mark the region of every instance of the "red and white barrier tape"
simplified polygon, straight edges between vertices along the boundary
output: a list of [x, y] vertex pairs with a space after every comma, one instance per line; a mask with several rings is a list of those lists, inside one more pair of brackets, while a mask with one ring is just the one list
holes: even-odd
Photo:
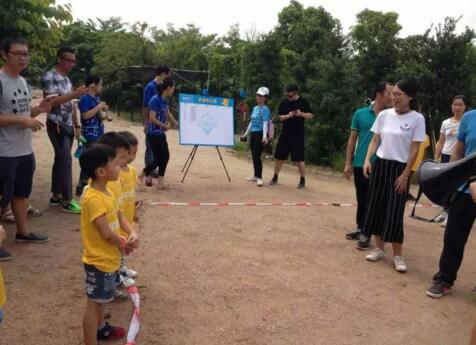
[[128, 332], [127, 337], [127, 343], [124, 345], [137, 345], [136, 340], [140, 327], [141, 312], [140, 311], [140, 298], [138, 289], [135, 285], [126, 289], [131, 297], [135, 307], [134, 311]]
[[[354, 203], [343, 203], [333, 202], [329, 203], [321, 202], [282, 202], [278, 203], [272, 202], [198, 202], [194, 201], [190, 202], [177, 202], [155, 201], [146, 201], [147, 204], [151, 206], [166, 207], [234, 207], [238, 206], [239, 207], [322, 207], [326, 206], [343, 207], [353, 207], [358, 206]], [[417, 208], [438, 208], [442, 206], [426, 203], [421, 203], [416, 205]], [[415, 203], [407, 203], [407, 207], [413, 207]]]

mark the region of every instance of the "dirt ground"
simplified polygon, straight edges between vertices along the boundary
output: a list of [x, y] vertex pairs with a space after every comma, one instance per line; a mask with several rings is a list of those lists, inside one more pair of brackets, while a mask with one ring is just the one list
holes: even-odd
[[[453, 294], [437, 301], [426, 297], [425, 292], [436, 269], [442, 243], [443, 230], [438, 226], [405, 217], [405, 238], [404, 253], [409, 269], [406, 274], [399, 274], [392, 267], [390, 250], [385, 261], [375, 263], [365, 262], [365, 254], [354, 249], [354, 243], [344, 238], [344, 233], [354, 227], [355, 207], [231, 206], [226, 207], [210, 206], [153, 206], [146, 203], [140, 217], [141, 249], [128, 259], [128, 265], [139, 271], [138, 282], [142, 299], [142, 326], [138, 344], [180, 345], [185, 344], [221, 345], [236, 344], [397, 345], [466, 345], [474, 310], [475, 301], [472, 291], [476, 276], [476, 242], [472, 237], [467, 245], [466, 256]], [[44, 130], [33, 135], [37, 164], [31, 203], [45, 211], [43, 217], [29, 220], [30, 229], [50, 236], [49, 244], [41, 245], [13, 243], [14, 227], [6, 224], [8, 235], [6, 247], [15, 257], [3, 265], [8, 298], [5, 308], [6, 319], [0, 330], [0, 345], [28, 345], [32, 344], [69, 345], [82, 344], [81, 319], [85, 301], [78, 216], [66, 214], [48, 205], [51, 168], [54, 153]], [[259, 188], [243, 179], [252, 173], [252, 160], [238, 157], [229, 150], [221, 149], [233, 182], [228, 182], [215, 149], [200, 147], [185, 183], [180, 183], [182, 168], [192, 148], [178, 145], [178, 133], [173, 131], [168, 134], [171, 158], [166, 177], [172, 188], [166, 191], [148, 189], [138, 195], [143, 201], [218, 202], [355, 202], [353, 184], [335, 173], [312, 169], [307, 178], [308, 187], [302, 191], [296, 188], [298, 179], [295, 167], [286, 166], [280, 176], [280, 185]], [[130, 130], [140, 137], [141, 148], [135, 166], [141, 169], [143, 162], [143, 135], [140, 126], [117, 119], [106, 125], [108, 130]], [[110, 304], [112, 322], [127, 326], [131, 317], [132, 303]], [[272, 176], [272, 162], [266, 162], [264, 169], [265, 181]], [[430, 216], [436, 213], [436, 209], [418, 209], [417, 214]], [[78, 176], [78, 163], [74, 160], [74, 182]]]

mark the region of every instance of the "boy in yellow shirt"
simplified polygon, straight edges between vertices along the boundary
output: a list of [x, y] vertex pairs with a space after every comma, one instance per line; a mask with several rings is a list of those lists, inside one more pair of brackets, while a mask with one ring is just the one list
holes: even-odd
[[[115, 181], [111, 181], [107, 183], [107, 187], [117, 199], [119, 208], [130, 224], [133, 224], [133, 213], [131, 218], [129, 205], [131, 192], [128, 181], [129, 177], [124, 170], [128, 167], [127, 165], [130, 148], [129, 144], [125, 137], [116, 132], [107, 132], [97, 141], [99, 143], [107, 145], [115, 149], [116, 151], [120, 167], [120, 171], [119, 178]], [[124, 265], [125, 258], [122, 254], [121, 262], [119, 287], [129, 287], [135, 285], [135, 281], [133, 278], [137, 276], [137, 272], [126, 268]], [[116, 299], [122, 301], [128, 299], [128, 295], [119, 290], [116, 290]], [[122, 229], [120, 229], [120, 236], [127, 236]], [[132, 189], [135, 197], [135, 182]]]
[[[91, 180], [91, 186], [84, 191], [82, 199], [81, 234], [84, 249], [82, 257], [86, 274], [86, 294], [88, 298], [83, 319], [83, 331], [86, 345], [97, 345], [97, 340], [112, 340], [121, 338], [125, 336], [124, 328], [112, 326], [104, 321], [104, 304], [113, 301], [118, 279], [121, 260], [121, 251], [132, 252], [138, 245], [138, 236], [134, 228], [125, 218], [123, 214], [119, 209], [116, 199], [107, 187], [107, 182], [118, 180], [120, 169], [119, 161], [115, 149], [109, 146], [101, 144], [94, 144], [83, 152], [80, 158], [80, 166]], [[127, 234], [127, 238], [120, 236], [120, 228]]]
[[[2, 271], [0, 267], [0, 324], [2, 323], [4, 315], [3, 311], [3, 307], [6, 301], [6, 296], [4, 284]], [[2, 225], [0, 225], [0, 248], [6, 237], [5, 231]]]
[[[118, 179], [121, 181], [123, 194], [123, 211], [127, 220], [137, 228], [136, 201], [136, 188], [138, 184], [138, 177], [136, 169], [130, 164], [135, 160], [138, 148], [138, 139], [134, 134], [128, 131], [117, 132], [128, 142], [129, 148], [128, 155], [124, 165], [121, 166], [120, 178]], [[130, 278], [136, 278], [138, 274], [137, 272], [123, 265], [121, 268], [121, 273]]]

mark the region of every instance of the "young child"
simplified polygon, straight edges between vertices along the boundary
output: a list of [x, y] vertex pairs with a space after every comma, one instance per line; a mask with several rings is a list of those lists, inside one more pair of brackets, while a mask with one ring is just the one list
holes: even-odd
[[[84, 248], [82, 258], [86, 274], [86, 288], [87, 302], [83, 319], [83, 331], [86, 345], [97, 345], [97, 340], [112, 340], [121, 338], [125, 336], [125, 330], [120, 327], [114, 327], [104, 321], [104, 304], [113, 301], [118, 279], [121, 260], [121, 251], [131, 252], [138, 247], [138, 237], [137, 233], [118, 208], [116, 199], [107, 187], [107, 182], [118, 180], [120, 169], [119, 161], [115, 149], [109, 146], [101, 144], [95, 144], [90, 147], [86, 148], [80, 158], [80, 166], [91, 180], [91, 186], [84, 191], [82, 198], [81, 235]], [[119, 233], [120, 228], [127, 234], [128, 238], [121, 237]]]
[[[136, 201], [136, 187], [138, 183], [138, 177], [136, 169], [130, 164], [135, 160], [138, 148], [138, 139], [134, 134], [128, 131], [124, 131], [117, 133], [120, 135], [129, 143], [129, 152], [124, 166], [121, 166], [120, 179], [122, 185], [123, 197], [123, 204], [124, 214], [127, 220], [137, 228]], [[121, 274], [122, 274], [130, 278], [137, 278], [137, 272], [125, 266], [121, 266]]]
[[[88, 87], [88, 93], [80, 97], [78, 105], [80, 111], [81, 125], [81, 131], [82, 135], [87, 141], [88, 145], [98, 141], [100, 137], [104, 134], [104, 126], [101, 117], [101, 112], [108, 109], [108, 105], [104, 102], [101, 101], [99, 96], [102, 91], [102, 86], [100, 77], [96, 75], [88, 75], [85, 82], [85, 86]], [[76, 195], [80, 196], [86, 183], [88, 178], [82, 170], [80, 174], [79, 182], [76, 188]]]
[[[3, 311], [3, 307], [6, 301], [6, 297], [4, 284], [2, 271], [0, 267], [0, 324], [2, 323], [4, 315]], [[6, 237], [5, 232], [5, 231], [2, 225], [0, 225], [0, 249], [2, 244]]]
[[[119, 209], [124, 215], [130, 224], [133, 224], [133, 219], [128, 218], [129, 211], [126, 207], [125, 201], [126, 197], [126, 192], [123, 188], [124, 185], [123, 180], [123, 175], [122, 171], [126, 168], [130, 149], [130, 146], [127, 140], [117, 132], [107, 132], [97, 142], [109, 146], [116, 150], [117, 157], [119, 162], [120, 170], [119, 178], [117, 180], [108, 182], [107, 187], [117, 199]], [[124, 287], [126, 288], [135, 285], [135, 281], [133, 278], [138, 274], [132, 270], [127, 271], [124, 265], [125, 256], [123, 255], [121, 259], [121, 265], [119, 279], [120, 277], [119, 287]], [[121, 301], [126, 300], [130, 297], [121, 291], [116, 289], [116, 300]], [[126, 235], [121, 227], [120, 232], [121, 237]], [[131, 194], [128, 189], [128, 194]]]

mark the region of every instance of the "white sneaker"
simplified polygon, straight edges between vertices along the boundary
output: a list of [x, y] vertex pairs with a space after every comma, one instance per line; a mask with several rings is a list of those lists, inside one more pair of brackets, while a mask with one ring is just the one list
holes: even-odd
[[249, 177], [245, 179], [246, 181], [253, 182], [257, 182], [257, 178], [253, 176], [254, 177]]
[[258, 187], [262, 187], [263, 185], [263, 180], [259, 178], [257, 178], [256, 181]]
[[448, 215], [447, 212], [444, 211], [433, 220], [436, 222], [444, 222], [447, 218]]
[[402, 256], [396, 256], [393, 258], [394, 264], [396, 271], [401, 272], [405, 272], [407, 271], [407, 267], [404, 260]]
[[440, 227], [445, 228], [446, 228], [447, 223], [447, 219], [449, 218], [445, 218], [444, 220], [440, 225]]
[[125, 266], [124, 265], [121, 269], [121, 274], [122, 274], [128, 277], [132, 278], [136, 278], [138, 275], [137, 271], [131, 269]]
[[128, 288], [135, 285], [136, 283], [134, 279], [120, 274], [120, 287]]
[[373, 249], [366, 257], [366, 260], [373, 262], [379, 261], [385, 257], [385, 254], [383, 250], [377, 247], [378, 248]]

